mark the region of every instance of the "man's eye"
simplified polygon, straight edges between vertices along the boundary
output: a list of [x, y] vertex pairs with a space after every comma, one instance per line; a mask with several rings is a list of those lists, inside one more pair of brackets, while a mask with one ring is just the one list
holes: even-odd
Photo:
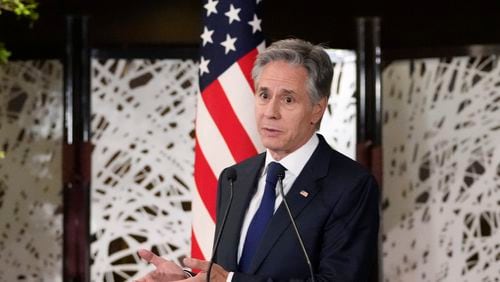
[[283, 96], [283, 100], [286, 104], [290, 104], [294, 102], [294, 98], [290, 96], [285, 96], [284, 98]]
[[268, 99], [269, 97], [269, 95], [267, 93], [263, 92], [259, 94], [259, 97], [262, 99]]

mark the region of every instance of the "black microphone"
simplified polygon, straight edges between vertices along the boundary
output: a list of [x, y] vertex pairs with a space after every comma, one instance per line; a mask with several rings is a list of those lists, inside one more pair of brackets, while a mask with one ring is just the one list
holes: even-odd
[[284, 203], [291, 222], [296, 235], [303, 253], [305, 257], [309, 270], [312, 282], [315, 282], [312, 266], [301, 236], [299, 232], [294, 219], [292, 215], [288, 204], [284, 194], [283, 187], [283, 181], [285, 174], [284, 170], [278, 174], [279, 186], [279, 190]]
[[226, 174], [226, 179], [229, 181], [230, 187], [229, 203], [227, 208], [225, 211], [221, 224], [220, 230], [216, 240], [215, 243], [214, 247], [212, 251], [212, 254], [209, 266], [207, 273], [207, 282], [210, 282], [210, 278], [212, 267], [219, 244], [221, 239], [225, 224], [227, 218], [230, 210], [233, 198], [233, 184], [237, 177], [236, 169], [232, 168], [228, 168]]

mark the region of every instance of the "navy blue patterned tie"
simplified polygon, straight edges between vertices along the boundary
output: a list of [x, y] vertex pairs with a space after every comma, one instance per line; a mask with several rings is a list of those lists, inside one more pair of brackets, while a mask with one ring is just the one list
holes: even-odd
[[272, 162], [268, 164], [266, 180], [264, 194], [260, 205], [249, 226], [239, 264], [239, 270], [244, 273], [248, 272], [253, 257], [257, 249], [263, 234], [274, 212], [274, 208], [276, 195], [276, 190], [275, 190], [279, 174], [284, 175], [285, 168], [280, 164], [276, 162]]

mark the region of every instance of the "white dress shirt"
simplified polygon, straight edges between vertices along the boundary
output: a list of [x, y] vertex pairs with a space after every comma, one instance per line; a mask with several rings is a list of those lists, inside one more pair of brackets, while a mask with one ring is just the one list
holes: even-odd
[[[264, 168], [262, 170], [258, 183], [257, 189], [250, 203], [245, 216], [240, 234], [240, 239], [238, 249], [237, 258], [239, 262], [250, 223], [261, 203], [265, 188], [265, 181], [267, 173], [268, 164], [273, 161], [279, 163], [286, 168], [285, 175], [283, 182], [283, 190], [285, 195], [288, 193], [296, 179], [315, 150], [319, 143], [319, 139], [315, 133], [313, 136], [302, 146], [279, 161], [274, 160], [269, 151], [267, 150]], [[276, 193], [276, 197], [274, 211], [276, 211], [282, 202], [282, 197], [277, 186]], [[228, 282], [232, 281], [234, 273], [230, 272], [226, 281]]]

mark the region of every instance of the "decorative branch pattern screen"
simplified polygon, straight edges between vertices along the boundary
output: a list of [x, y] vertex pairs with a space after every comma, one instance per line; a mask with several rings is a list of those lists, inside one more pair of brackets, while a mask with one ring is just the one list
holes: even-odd
[[499, 281], [500, 272], [500, 68], [498, 57], [459, 57], [447, 59], [426, 59], [393, 62], [383, 70], [384, 119], [383, 136], [384, 159], [383, 216], [383, 264], [385, 281], [481, 281], [488, 282]]
[[193, 185], [193, 162], [195, 103], [198, 90], [197, 82], [198, 68], [194, 61], [172, 60], [92, 60], [92, 128], [93, 132], [92, 177], [91, 231], [93, 240], [91, 247], [92, 265], [91, 269], [93, 281], [123, 281], [145, 275], [149, 270], [136, 254], [139, 248], [153, 249], [161, 255], [178, 262], [190, 251], [190, 225], [191, 198], [190, 189]]
[[355, 52], [347, 50], [333, 50], [331, 49], [327, 51], [333, 64], [334, 74], [331, 90], [331, 94], [325, 114], [322, 120], [319, 132], [323, 135], [328, 143], [336, 150], [354, 159], [356, 155], [356, 101], [355, 97], [356, 85], [356, 57]]
[[0, 66], [0, 150], [4, 156], [0, 160], [0, 281], [62, 281], [62, 124], [63, 118], [62, 73], [62, 62], [52, 60], [44, 61], [13, 61]]

